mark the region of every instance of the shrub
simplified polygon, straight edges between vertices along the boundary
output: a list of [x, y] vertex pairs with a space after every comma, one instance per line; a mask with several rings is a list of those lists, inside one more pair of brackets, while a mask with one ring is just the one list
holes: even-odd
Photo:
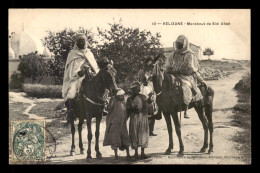
[[32, 84], [24, 84], [23, 89], [23, 90], [27, 95], [31, 97], [42, 98], [62, 98], [62, 94], [61, 89], [62, 91], [62, 86], [56, 85], [50, 85]]
[[24, 81], [24, 77], [21, 75], [22, 74], [15, 71], [11, 76], [11, 79], [9, 85], [10, 89], [22, 89]]
[[236, 112], [235, 116], [234, 117], [237, 122], [239, 122], [239, 126], [244, 129], [244, 130], [237, 133], [238, 134], [233, 137], [233, 140], [243, 145], [239, 148], [240, 152], [241, 150], [242, 158], [246, 163], [251, 164], [251, 99], [250, 101], [251, 95], [251, 78], [250, 73], [247, 73], [247, 74], [243, 76], [241, 80], [235, 85], [235, 88], [238, 92], [238, 97], [239, 101], [234, 108]]
[[234, 108], [234, 109], [238, 111], [245, 112], [246, 114], [246, 112], [250, 113], [251, 111], [251, 104], [250, 103], [246, 103], [242, 102], [244, 103], [237, 103]]
[[98, 28], [99, 36], [104, 43], [103, 45], [97, 45], [99, 57], [103, 57], [105, 56], [113, 60], [115, 69], [117, 70], [117, 77], [118, 83], [124, 83], [128, 81], [133, 82], [135, 78], [138, 73], [143, 67], [144, 62], [149, 58], [155, 59], [157, 57], [163, 54], [163, 50], [160, 41], [161, 36], [159, 32], [154, 35], [149, 31], [138, 29], [140, 28], [132, 28], [124, 27], [120, 21], [117, 23], [109, 24], [110, 28], [107, 30], [102, 31], [102, 30]]
[[250, 73], [246, 73], [248, 74], [245, 74], [239, 82], [235, 85], [235, 89], [241, 92], [246, 93], [250, 93], [251, 91], [251, 77]]
[[44, 76], [48, 76], [49, 72], [49, 63], [44, 59], [43, 55], [41, 55], [36, 52], [32, 53], [30, 53], [26, 55], [20, 56], [21, 61], [18, 67], [18, 70], [24, 78], [30, 78], [32, 79], [32, 83], [34, 83], [38, 77], [38, 81], [36, 82], [40, 83]]

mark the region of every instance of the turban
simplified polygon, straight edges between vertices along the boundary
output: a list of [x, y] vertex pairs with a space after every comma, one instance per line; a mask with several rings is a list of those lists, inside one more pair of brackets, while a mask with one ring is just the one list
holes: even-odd
[[121, 96], [119, 95], [124, 95], [125, 93], [126, 92], [122, 89], [120, 88], [119, 87], [116, 95]]
[[184, 35], [180, 35], [180, 37], [179, 35], [176, 41], [177, 42], [184, 44], [183, 45], [183, 47], [186, 47], [187, 45], [188, 40], [187, 39]]
[[87, 38], [85, 34], [83, 33], [77, 33], [75, 39], [76, 41], [80, 39], [84, 39], [87, 40]]
[[177, 52], [184, 53], [189, 52], [187, 51], [191, 51], [190, 50], [189, 42], [186, 36], [182, 35], [178, 36], [178, 37], [176, 41], [177, 42], [182, 43], [183, 44], [183, 48], [180, 50], [177, 49]]

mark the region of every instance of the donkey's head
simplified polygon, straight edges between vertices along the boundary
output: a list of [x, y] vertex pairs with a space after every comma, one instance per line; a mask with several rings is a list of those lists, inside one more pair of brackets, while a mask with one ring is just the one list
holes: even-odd
[[165, 58], [164, 54], [161, 54], [159, 55], [153, 59], [152, 63], [153, 65], [153, 71], [152, 78], [151, 78], [153, 83], [154, 89], [157, 94], [161, 92], [162, 90], [162, 85], [164, 78], [164, 73], [162, 69], [164, 69], [164, 67], [166, 63], [166, 56]]
[[101, 78], [106, 89], [107, 89], [111, 92], [115, 89], [117, 89], [116, 78], [116, 73], [117, 73], [113, 66], [113, 62], [111, 59], [111, 61], [106, 57], [99, 61], [98, 60], [98, 65], [100, 69], [99, 75], [101, 75]]

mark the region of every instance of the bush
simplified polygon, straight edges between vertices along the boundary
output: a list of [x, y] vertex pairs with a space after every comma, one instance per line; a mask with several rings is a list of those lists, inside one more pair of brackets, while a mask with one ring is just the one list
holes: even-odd
[[239, 126], [244, 129], [244, 130], [237, 133], [233, 138], [234, 141], [239, 143], [243, 145], [238, 149], [240, 150], [242, 155], [242, 159], [248, 164], [251, 164], [251, 77], [250, 73], [247, 73], [247, 74], [243, 76], [241, 80], [235, 85], [235, 88], [238, 92], [238, 101], [240, 102], [235, 105], [234, 109], [236, 113], [234, 117], [235, 121], [239, 122]]
[[15, 71], [11, 76], [11, 79], [9, 85], [10, 89], [22, 89], [24, 81], [24, 77], [19, 73]]
[[154, 35], [149, 31], [138, 29], [140, 28], [132, 28], [124, 27], [120, 21], [117, 23], [110, 24], [110, 29], [102, 31], [98, 27], [99, 37], [105, 43], [102, 45], [98, 45], [97, 48], [99, 54], [99, 58], [105, 56], [112, 60], [113, 60], [115, 69], [117, 70], [117, 79], [118, 83], [127, 83], [128, 81], [133, 82], [137, 76], [138, 72], [143, 68], [145, 62], [148, 58], [152, 58], [152, 60], [163, 54], [163, 50], [160, 41], [161, 36], [159, 32]]
[[249, 103], [242, 102], [244, 103], [237, 103], [234, 108], [234, 110], [239, 111], [246, 113], [250, 113], [251, 111], [251, 104]]
[[241, 80], [235, 85], [235, 89], [241, 92], [246, 93], [250, 93], [251, 91], [251, 77], [250, 73], [247, 73], [247, 74], [243, 76]]
[[50, 85], [32, 84], [25, 84], [24, 83], [23, 90], [27, 95], [31, 97], [42, 98], [62, 98], [62, 86], [56, 85]]
[[33, 53], [30, 53], [26, 55], [20, 56], [21, 61], [18, 67], [18, 70], [24, 78], [30, 78], [32, 79], [32, 83], [36, 82], [37, 77], [38, 79], [38, 81], [37, 81], [39, 84], [44, 77], [49, 75], [49, 63], [44, 59], [43, 55], [41, 55], [36, 52]]

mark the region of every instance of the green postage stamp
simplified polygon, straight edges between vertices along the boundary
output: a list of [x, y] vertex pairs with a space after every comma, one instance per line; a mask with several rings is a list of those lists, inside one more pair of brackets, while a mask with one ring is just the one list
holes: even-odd
[[11, 162], [39, 162], [44, 161], [46, 160], [45, 149], [45, 121], [38, 121], [40, 120], [34, 121], [30, 120], [28, 121], [12, 121], [11, 123], [11, 127], [12, 149], [12, 155]]

